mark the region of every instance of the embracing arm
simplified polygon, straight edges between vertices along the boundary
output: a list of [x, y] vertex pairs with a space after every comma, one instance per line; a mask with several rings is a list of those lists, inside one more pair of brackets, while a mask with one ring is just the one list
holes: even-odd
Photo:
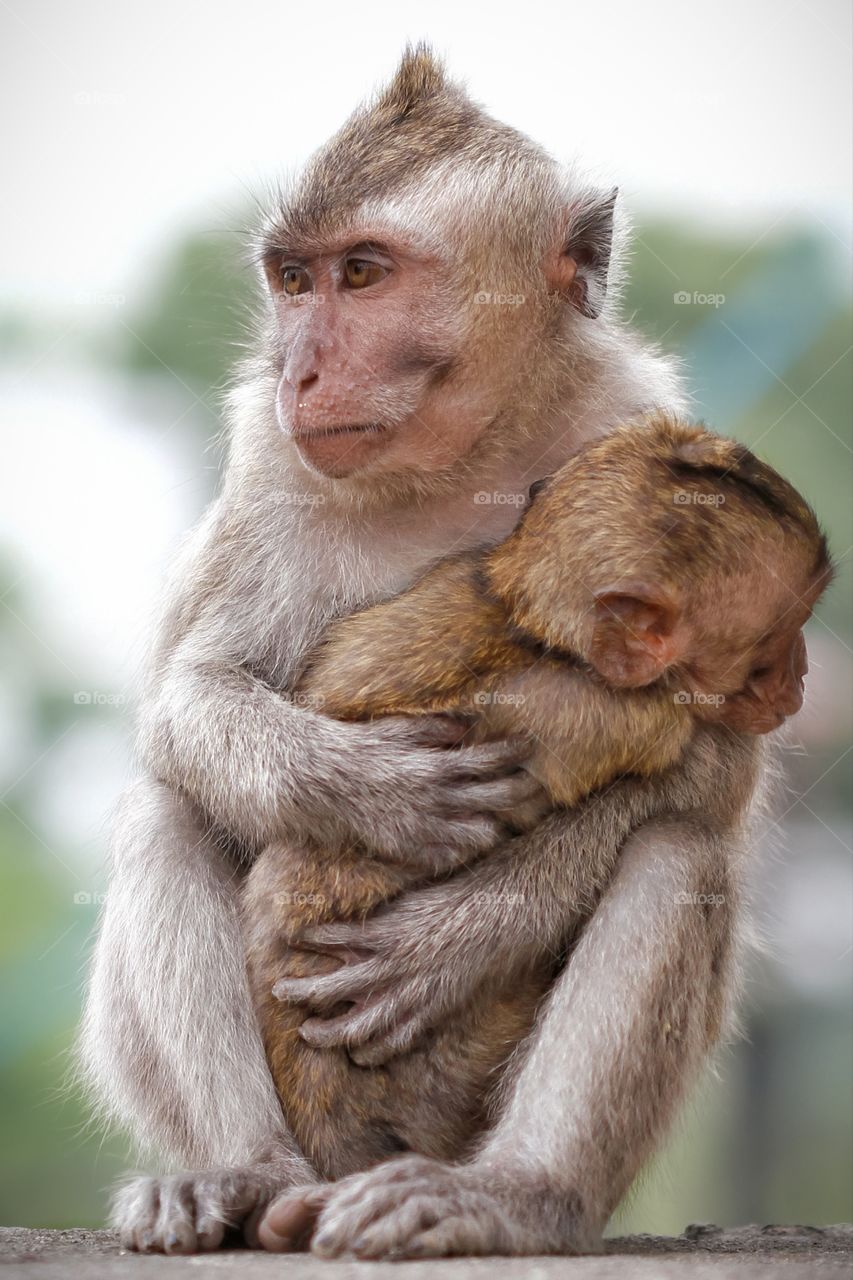
[[153, 776], [195, 801], [215, 824], [251, 850], [279, 837], [309, 835], [331, 847], [360, 838], [379, 854], [434, 870], [452, 865], [457, 854], [481, 852], [495, 843], [503, 829], [495, 813], [523, 797], [524, 781], [506, 775], [518, 765], [518, 743], [441, 750], [460, 741], [461, 726], [433, 718], [389, 719], [373, 724], [344, 724], [298, 704], [260, 678], [263, 660], [252, 656], [265, 648], [285, 656], [288, 666], [297, 668], [302, 656], [293, 637], [279, 634], [267, 600], [254, 603], [234, 574], [234, 559], [214, 509], [180, 567], [154, 651], [153, 674], [141, 721], [140, 744], [143, 761]]
[[520, 974], [545, 955], [558, 960], [592, 914], [620, 859], [622, 847], [631, 833], [656, 818], [682, 814], [688, 825], [698, 813], [705, 824], [734, 838], [747, 810], [759, 770], [761, 746], [755, 739], [738, 738], [723, 728], [700, 728], [678, 766], [649, 780], [625, 779], [594, 795], [572, 811], [558, 811], [525, 836], [501, 846], [491, 856], [439, 884], [406, 894], [362, 923], [328, 925], [309, 932], [305, 942], [334, 954], [366, 954], [368, 958], [319, 978], [279, 982], [276, 992], [286, 999], [303, 1001], [321, 1015], [342, 1000], [358, 1002], [358, 1007], [334, 1018], [312, 1018], [302, 1026], [303, 1038], [320, 1047], [347, 1044], [355, 1060], [371, 1066], [408, 1049], [426, 1029], [437, 1025], [493, 983], [504, 987], [509, 975]]

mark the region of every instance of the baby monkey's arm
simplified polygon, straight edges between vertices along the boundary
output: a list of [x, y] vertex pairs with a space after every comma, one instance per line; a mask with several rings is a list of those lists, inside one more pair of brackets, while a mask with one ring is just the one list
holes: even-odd
[[[525, 670], [493, 676], [478, 695], [478, 736], [493, 738], [524, 734], [534, 745], [524, 767], [541, 783], [554, 804], [572, 807], [587, 795], [623, 775], [652, 776], [679, 761], [692, 734], [694, 725], [689, 709], [674, 698], [673, 693], [663, 688], [613, 689], [583, 667], [549, 657], [531, 658]], [[512, 821], [523, 830], [531, 824]]]
[[298, 692], [315, 700], [318, 711], [343, 720], [364, 720], [382, 716], [459, 710], [488, 675], [518, 667], [526, 661], [525, 654], [506, 638], [507, 619], [503, 606], [485, 596], [479, 578], [480, 555], [473, 554], [440, 563], [413, 587], [401, 595], [333, 624], [300, 682]]

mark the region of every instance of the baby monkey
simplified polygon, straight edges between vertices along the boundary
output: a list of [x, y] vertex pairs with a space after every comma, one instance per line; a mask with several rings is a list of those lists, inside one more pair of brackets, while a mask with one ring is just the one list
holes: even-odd
[[[469, 720], [476, 741], [524, 734], [531, 744], [525, 768], [539, 781], [550, 805], [570, 806], [623, 774], [653, 776], [679, 761], [699, 720], [717, 721], [747, 735], [768, 733], [801, 707], [807, 663], [802, 628], [831, 576], [830, 555], [814, 514], [794, 488], [742, 446], [667, 416], [657, 415], [592, 443], [531, 491], [532, 502], [513, 534], [498, 547], [440, 562], [406, 593], [332, 625], [299, 688], [328, 715], [348, 720], [443, 711]], [[271, 993], [276, 979], [327, 972], [338, 964], [333, 958], [294, 949], [301, 930], [316, 923], [363, 916], [419, 878], [413, 870], [378, 862], [365, 849], [329, 850], [275, 845], [265, 849], [248, 878], [244, 898], [250, 980], [273, 1077], [295, 1138], [323, 1178], [337, 1178], [406, 1149], [446, 1160], [463, 1157], [487, 1122], [491, 1095], [509, 1055], [532, 1025], [537, 1006], [554, 977], [555, 966], [544, 959], [502, 993], [483, 998], [425, 1044], [377, 1069], [360, 1069], [343, 1050], [313, 1049], [298, 1036], [307, 1011], [281, 1003]], [[533, 802], [505, 815], [508, 831], [523, 831], [542, 816], [542, 804]]]

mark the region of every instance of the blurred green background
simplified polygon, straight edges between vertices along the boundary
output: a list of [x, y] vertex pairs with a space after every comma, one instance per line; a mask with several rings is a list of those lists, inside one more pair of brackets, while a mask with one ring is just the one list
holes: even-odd
[[[839, 578], [810, 627], [811, 674], [808, 703], [786, 752], [787, 784], [776, 802], [766, 847], [755, 852], [756, 907], [767, 945], [753, 963], [746, 997], [746, 1039], [722, 1054], [717, 1077], [707, 1080], [669, 1146], [617, 1220], [616, 1228], [679, 1231], [688, 1220], [831, 1221], [850, 1217], [853, 1171], [851, 1019], [850, 740], [851, 356], [851, 312], [837, 243], [796, 224], [756, 245], [741, 237], [711, 238], [685, 226], [653, 223], [640, 225], [625, 305], [639, 329], [682, 358], [702, 416], [743, 440], [797, 482], [822, 515], [841, 566]], [[80, 1099], [62, 1094], [62, 1080], [79, 1005], [83, 970], [105, 880], [103, 817], [128, 768], [130, 650], [107, 662], [111, 607], [129, 608], [121, 592], [87, 612], [87, 556], [101, 542], [103, 490], [118, 487], [121, 504], [135, 485], [161, 506], [138, 518], [168, 525], [170, 544], [215, 488], [217, 470], [217, 397], [240, 342], [255, 281], [241, 260], [240, 238], [190, 233], [165, 254], [145, 304], [95, 328], [62, 332], [61, 350], [36, 374], [31, 367], [55, 338], [23, 313], [3, 317], [5, 369], [26, 370], [26, 395], [57, 419], [57, 436], [73, 429], [74, 416], [106, 417], [105, 434], [120, 445], [107, 463], [98, 463], [95, 439], [87, 466], [106, 468], [64, 511], [47, 505], [35, 518], [91, 526], [90, 541], [60, 527], [81, 586], [46, 628], [44, 593], [26, 560], [9, 545], [3, 558], [0, 618], [4, 764], [0, 828], [4, 969], [0, 1199], [3, 1222], [63, 1226], [102, 1222], [103, 1189], [126, 1164], [123, 1143], [88, 1130]], [[140, 569], [146, 601], [163, 556], [156, 547]], [[160, 461], [149, 477], [146, 450]]]

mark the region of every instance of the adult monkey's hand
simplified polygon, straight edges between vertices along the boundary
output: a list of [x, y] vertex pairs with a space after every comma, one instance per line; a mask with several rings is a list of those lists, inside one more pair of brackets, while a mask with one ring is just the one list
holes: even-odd
[[[344, 963], [332, 973], [301, 979], [281, 979], [273, 992], [287, 1002], [305, 1004], [318, 1015], [305, 1021], [299, 1032], [314, 1047], [345, 1046], [359, 1065], [376, 1066], [403, 1052], [490, 986], [503, 986], [546, 956], [557, 966], [568, 942], [591, 912], [618, 859], [620, 843], [641, 823], [661, 811], [674, 799], [664, 781], [619, 783], [622, 806], [615, 805], [609, 790], [593, 797], [571, 813], [559, 810], [527, 835], [509, 841], [484, 860], [438, 884], [405, 893], [366, 919], [307, 929], [299, 946], [336, 956]], [[344, 1001], [353, 1007], [332, 1017], [322, 1016]]]
[[[376, 1066], [411, 1048], [426, 1031], [441, 1024], [455, 1010], [468, 1002], [492, 966], [500, 968], [501, 940], [513, 951], [509, 938], [487, 937], [477, 928], [478, 878], [475, 872], [464, 870], [445, 883], [406, 893], [367, 919], [308, 929], [300, 938], [299, 947], [332, 955], [345, 963], [330, 974], [279, 981], [273, 989], [275, 996], [288, 1003], [307, 1005], [317, 1016], [306, 1019], [299, 1031], [306, 1043], [318, 1048], [347, 1047], [354, 1062], [364, 1066]], [[346, 1013], [324, 1017], [343, 1001], [352, 1003]]]
[[[443, 717], [394, 717], [366, 724], [347, 724], [329, 720], [327, 755], [317, 765], [318, 776], [329, 775], [317, 816], [333, 838], [340, 824], [382, 858], [440, 875], [499, 843], [505, 829], [498, 815], [541, 794], [540, 784], [520, 767], [530, 748], [520, 739], [475, 746], [459, 746], [468, 726]], [[310, 824], [313, 839], [322, 838], [315, 824]]]
[[496, 845], [505, 830], [498, 815], [538, 793], [538, 785], [518, 768], [529, 748], [519, 740], [476, 746], [458, 746], [466, 728], [446, 716], [395, 717], [364, 724], [341, 722], [290, 701], [250, 671], [199, 658], [205, 639], [192, 631], [166, 664], [158, 694], [143, 720], [143, 754], [153, 771], [169, 785], [192, 798], [221, 827], [253, 848], [280, 838], [308, 838], [329, 848], [361, 842], [382, 858], [420, 868], [433, 874], [445, 872]]

